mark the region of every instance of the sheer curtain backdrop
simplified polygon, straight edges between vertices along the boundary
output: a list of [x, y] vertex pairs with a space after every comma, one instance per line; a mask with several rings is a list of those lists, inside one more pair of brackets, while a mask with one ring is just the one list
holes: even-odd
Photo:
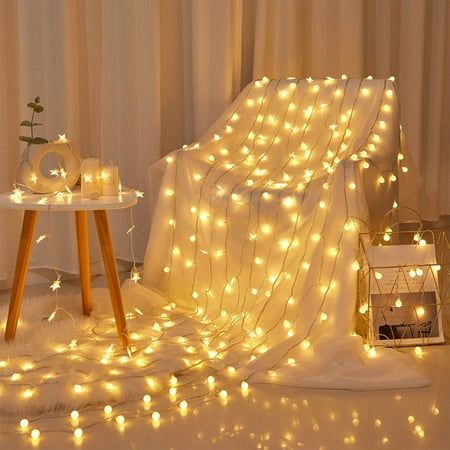
[[[450, 0], [444, 0], [192, 0], [1, 0], [0, 9], [0, 191], [10, 190], [16, 165], [23, 147], [18, 140], [20, 121], [26, 118], [26, 103], [37, 95], [41, 96], [45, 111], [45, 135], [52, 138], [59, 132], [66, 132], [83, 156], [95, 156], [118, 163], [124, 185], [146, 191], [148, 166], [169, 151], [199, 137], [225, 109], [249, 81], [264, 75], [274, 78], [339, 76], [344, 73], [351, 77], [396, 77], [401, 98], [402, 118], [412, 156], [423, 178], [423, 187], [414, 200], [424, 219], [435, 219], [450, 212]], [[69, 272], [78, 272], [73, 219], [63, 214], [52, 218], [53, 250], [49, 259], [49, 243], [34, 247], [32, 267], [56, 267]], [[7, 283], [11, 277], [20, 227], [20, 213], [0, 211], [0, 279]], [[129, 211], [113, 213], [111, 218], [118, 258], [130, 259], [130, 246], [126, 233], [130, 223]], [[137, 233], [135, 241], [137, 259], [143, 259], [149, 230], [148, 209], [145, 199], [133, 212]], [[102, 271], [99, 250], [92, 238], [93, 271]], [[42, 213], [38, 232], [48, 232], [49, 216]]]

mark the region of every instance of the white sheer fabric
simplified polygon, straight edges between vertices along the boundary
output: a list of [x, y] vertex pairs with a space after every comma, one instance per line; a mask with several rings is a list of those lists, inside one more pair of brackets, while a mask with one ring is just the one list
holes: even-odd
[[[199, 141], [172, 153], [150, 168], [150, 179], [155, 205], [142, 282], [166, 300], [174, 318], [181, 310], [198, 321], [197, 333], [184, 342], [206, 356], [206, 364], [217, 369], [234, 366], [241, 378], [313, 387], [367, 389], [422, 386], [428, 382], [411, 366], [408, 357], [392, 350], [378, 350], [378, 355], [372, 360], [363, 349], [361, 338], [352, 334], [356, 295], [356, 273], [352, 268], [357, 247], [358, 232], [370, 219], [369, 210], [375, 206], [379, 214], [391, 208], [397, 189], [390, 176], [397, 173], [397, 156], [400, 149], [399, 110], [393, 83], [387, 80], [336, 80], [314, 81], [302, 79], [272, 80], [264, 79], [251, 83]], [[380, 184], [376, 180], [381, 174], [388, 180]], [[367, 202], [375, 193], [376, 205]]]

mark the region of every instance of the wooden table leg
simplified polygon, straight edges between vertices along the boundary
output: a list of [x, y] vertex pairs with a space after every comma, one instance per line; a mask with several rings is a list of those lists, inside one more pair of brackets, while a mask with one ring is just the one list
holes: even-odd
[[105, 269], [107, 277], [112, 305], [116, 326], [122, 346], [128, 346], [128, 334], [122, 300], [116, 260], [112, 243], [107, 214], [105, 210], [95, 210], [94, 214], [98, 236], [102, 252]]
[[5, 340], [8, 341], [14, 338], [17, 327], [25, 284], [29, 261], [31, 254], [33, 240], [33, 236], [37, 217], [37, 211], [25, 210], [24, 215], [21, 234], [17, 256], [16, 265], [10, 301], [7, 321], [5, 329]]
[[77, 236], [77, 240], [79, 263], [81, 286], [81, 291], [83, 311], [83, 315], [90, 315], [92, 308], [91, 283], [90, 276], [89, 238], [88, 237], [88, 215], [87, 211], [75, 211], [75, 216]]

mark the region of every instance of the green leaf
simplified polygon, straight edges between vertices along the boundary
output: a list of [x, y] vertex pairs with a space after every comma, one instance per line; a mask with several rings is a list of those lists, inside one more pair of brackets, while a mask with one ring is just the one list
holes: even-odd
[[31, 127], [34, 125], [30, 122], [32, 121], [26, 120], [22, 121], [20, 124], [20, 126], [24, 126]]
[[41, 144], [48, 143], [48, 140], [44, 138], [40, 137], [36, 137], [32, 139], [32, 143], [35, 144]]
[[32, 108], [34, 109], [37, 105], [33, 102], [31, 102], [27, 104], [27, 107]]
[[33, 138], [25, 136], [19, 136], [19, 140], [29, 143], [32, 143], [33, 142]]
[[43, 111], [45, 109], [42, 106], [38, 105], [37, 105], [34, 107], [33, 108], [36, 113], [39, 113]]

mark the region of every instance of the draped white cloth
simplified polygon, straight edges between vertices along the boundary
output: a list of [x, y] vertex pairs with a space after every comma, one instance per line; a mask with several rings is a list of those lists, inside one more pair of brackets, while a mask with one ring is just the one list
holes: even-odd
[[218, 369], [233, 366], [241, 378], [256, 381], [273, 381], [301, 386], [355, 389], [393, 388], [423, 386], [428, 383], [411, 364], [408, 356], [383, 348], [372, 360], [364, 350], [361, 338], [353, 334], [357, 281], [356, 273], [352, 265], [356, 259], [358, 232], [372, 222], [368, 211], [375, 208], [381, 214], [391, 208], [397, 191], [398, 155], [400, 150], [399, 109], [393, 82], [386, 80], [334, 80], [316, 81], [301, 79], [272, 80], [264, 79], [250, 84], [199, 141], [168, 155], [150, 168], [150, 180], [155, 206], [144, 268], [143, 284], [166, 300], [170, 310], [183, 311], [199, 323], [197, 336], [184, 344], [194, 346], [207, 355], [205, 363]]
[[[253, 78], [298, 76], [318, 78], [345, 73], [351, 77], [364, 77], [369, 74], [380, 79], [396, 75], [402, 106], [402, 122], [408, 134], [411, 153], [425, 183], [414, 200], [425, 219], [432, 219], [450, 212], [449, 181], [449, 158], [450, 132], [447, 123], [450, 112], [450, 45], [449, 41], [450, 5], [449, 0], [411, 0], [366, 2], [362, 0], [286, 0], [281, 2], [269, 0], [103, 0], [5, 0], [0, 3], [0, 57], [3, 62], [0, 72], [0, 157], [0, 191], [10, 190], [16, 165], [23, 147], [17, 139], [20, 121], [27, 118], [26, 103], [39, 94], [46, 108], [42, 134], [54, 139], [57, 132], [66, 132], [83, 156], [96, 156], [119, 163], [124, 184], [144, 191], [147, 181], [147, 167], [169, 151], [201, 136]], [[75, 239], [66, 239], [74, 230], [72, 217], [56, 216], [54, 226], [54, 254], [49, 264], [49, 248], [43, 245], [33, 249], [32, 267], [56, 266], [66, 271], [78, 272]], [[0, 280], [11, 278], [21, 215], [0, 210]], [[137, 258], [143, 259], [149, 228], [148, 217], [149, 203], [141, 202], [135, 213]], [[128, 212], [112, 219], [117, 256], [130, 259], [129, 241], [124, 238], [129, 225]], [[92, 255], [97, 264], [94, 271], [101, 271], [100, 253], [93, 239]], [[41, 220], [39, 233], [49, 233], [47, 221]]]

